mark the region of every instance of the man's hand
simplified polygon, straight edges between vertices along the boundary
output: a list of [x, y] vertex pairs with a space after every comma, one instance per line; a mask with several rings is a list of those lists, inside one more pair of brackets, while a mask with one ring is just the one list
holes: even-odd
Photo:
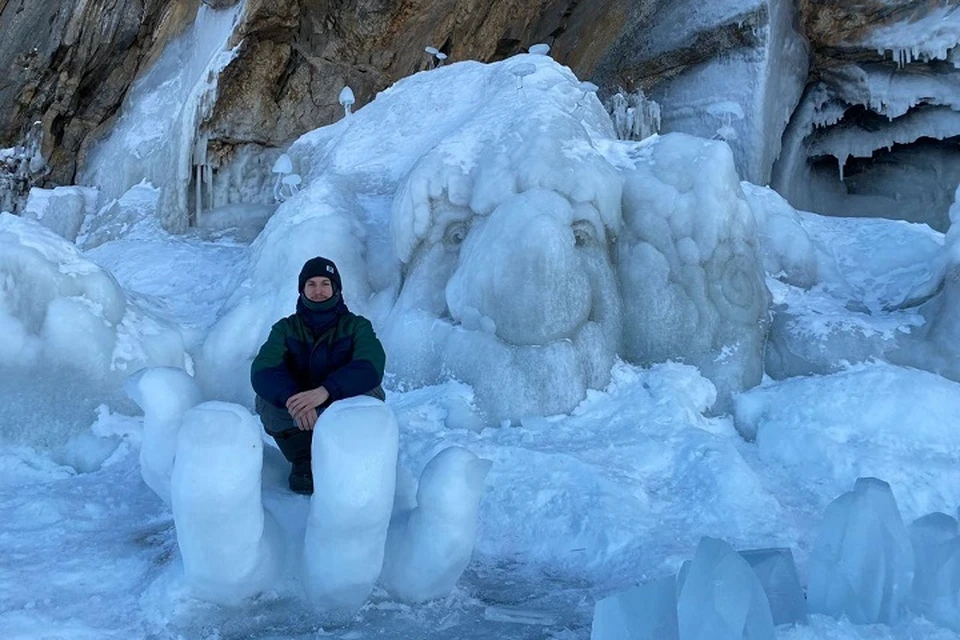
[[290, 415], [296, 419], [310, 410], [314, 410], [314, 422], [316, 419], [316, 408], [322, 406], [329, 398], [329, 392], [322, 386], [317, 388], [292, 395], [286, 402], [286, 406]]
[[318, 412], [314, 409], [310, 409], [295, 417], [294, 420], [301, 431], [306, 431], [313, 430], [318, 418]]

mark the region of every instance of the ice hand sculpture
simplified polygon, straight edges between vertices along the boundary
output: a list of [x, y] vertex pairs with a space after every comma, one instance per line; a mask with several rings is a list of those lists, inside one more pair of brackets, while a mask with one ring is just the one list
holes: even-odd
[[200, 390], [194, 379], [181, 369], [170, 367], [155, 367], [141, 370], [129, 378], [124, 385], [125, 392], [145, 413], [140, 459], [141, 473], [145, 483], [169, 505], [171, 501], [171, 479], [176, 455], [177, 437], [185, 412], [201, 402]]
[[479, 504], [486, 476], [492, 463], [461, 447], [455, 446], [443, 450], [428, 463], [421, 476], [417, 493], [417, 506], [410, 511], [397, 515], [391, 524], [387, 540], [387, 552], [382, 581], [391, 594], [406, 601], [418, 602], [442, 597], [450, 593], [470, 560], [476, 535]]
[[[346, 624], [364, 604], [380, 576], [394, 595], [407, 601], [421, 601], [449, 595], [469, 561], [476, 533], [478, 508], [490, 462], [458, 446], [444, 449], [427, 465], [420, 479], [417, 507], [394, 515], [399, 425], [390, 407], [365, 395], [336, 402], [321, 415], [315, 427], [312, 445], [314, 488], [305, 522], [278, 521], [262, 504], [263, 435], [257, 418], [240, 405], [210, 401], [191, 407], [200, 397], [196, 384], [184, 371], [171, 368], [146, 369], [131, 378], [125, 389], [145, 409], [145, 429], [141, 455], [142, 474], [148, 485], [172, 506], [185, 580], [198, 598], [234, 606], [280, 582], [284, 568], [296, 570], [308, 605], [324, 623]], [[301, 547], [289, 544], [299, 535], [302, 539], [302, 560], [298, 557]]]

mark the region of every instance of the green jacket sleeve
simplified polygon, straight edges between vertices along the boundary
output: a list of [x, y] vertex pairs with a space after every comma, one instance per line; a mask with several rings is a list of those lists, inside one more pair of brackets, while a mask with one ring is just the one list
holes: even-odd
[[256, 393], [265, 400], [277, 407], [284, 408], [289, 397], [299, 391], [296, 381], [286, 364], [285, 357], [287, 353], [286, 338], [287, 333], [284, 328], [283, 320], [274, 324], [266, 341], [261, 347], [251, 366], [251, 383]]

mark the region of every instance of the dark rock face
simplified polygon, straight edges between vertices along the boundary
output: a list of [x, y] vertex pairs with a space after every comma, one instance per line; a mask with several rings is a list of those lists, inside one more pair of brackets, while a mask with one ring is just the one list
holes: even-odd
[[[743, 176], [759, 183], [768, 180], [788, 118], [805, 85], [823, 79], [828, 85], [855, 64], [884, 61], [876, 46], [864, 44], [879, 27], [922, 18], [948, 3], [912, 0], [746, 0], [738, 7], [671, 0], [494, 0], [481, 3], [461, 0], [248, 0], [230, 43], [235, 55], [220, 75], [215, 104], [196, 125], [197, 140], [206, 141], [206, 162], [215, 169], [229, 164], [236, 155], [272, 157], [300, 134], [338, 119], [344, 112], [337, 98], [344, 85], [353, 88], [357, 109], [398, 79], [439, 63], [423, 49], [433, 45], [451, 60], [501, 60], [541, 41], [550, 45], [552, 57], [600, 85], [602, 92], [643, 89], [664, 103], [665, 127], [714, 138], [722, 126], [736, 135], [728, 138]], [[132, 83], [196, 14], [201, 2], [216, 10], [234, 8], [239, 0], [116, 0], [108, 5], [101, 0], [0, 0], [0, 66], [7, 74], [0, 86], [0, 148], [21, 144], [37, 120], [41, 123], [43, 156], [48, 167], [46, 185], [71, 184], [90, 144], [107, 133]], [[739, 88], [729, 99], [742, 107], [716, 117], [701, 114], [717, 79], [725, 77], [716, 62], [736, 63], [728, 84]]]
[[529, 45], [543, 41], [551, 44], [554, 57], [575, 69], [580, 75], [589, 76], [611, 39], [619, 33], [626, 0], [600, 0], [589, 3], [572, 0], [496, 0], [485, 3], [449, 0], [350, 0], [340, 3], [302, 0], [298, 3], [255, 0], [249, 2], [243, 22], [236, 31], [242, 41], [238, 55], [221, 77], [218, 102], [211, 118], [201, 128], [210, 134], [212, 150], [228, 155], [231, 143], [254, 142], [268, 146], [281, 146], [308, 130], [336, 120], [344, 113], [337, 96], [344, 86], [352, 87], [359, 107], [373, 99], [375, 94], [406, 75], [434, 66], [436, 60], [424, 51], [425, 46], [434, 46], [454, 60], [474, 59], [492, 62], [525, 50]]
[[5, 72], [5, 81], [0, 84], [0, 146], [11, 146], [24, 138], [34, 121], [41, 121], [43, 134], [42, 150], [50, 168], [48, 181], [55, 184], [72, 183], [78, 154], [90, 132], [107, 122], [116, 111], [137, 73], [196, 13], [197, 1], [149, 0], [118, 0], [106, 8], [103, 2], [3, 0], [0, 4], [0, 66]]

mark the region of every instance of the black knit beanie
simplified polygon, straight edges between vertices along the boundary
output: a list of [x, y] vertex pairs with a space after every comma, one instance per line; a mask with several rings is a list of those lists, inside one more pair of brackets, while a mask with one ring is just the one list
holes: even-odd
[[314, 257], [305, 263], [300, 272], [298, 281], [299, 287], [298, 291], [302, 294], [307, 280], [314, 277], [325, 277], [329, 278], [333, 287], [334, 294], [341, 292], [342, 288], [341, 278], [338, 270], [336, 266], [332, 261], [322, 257]]

